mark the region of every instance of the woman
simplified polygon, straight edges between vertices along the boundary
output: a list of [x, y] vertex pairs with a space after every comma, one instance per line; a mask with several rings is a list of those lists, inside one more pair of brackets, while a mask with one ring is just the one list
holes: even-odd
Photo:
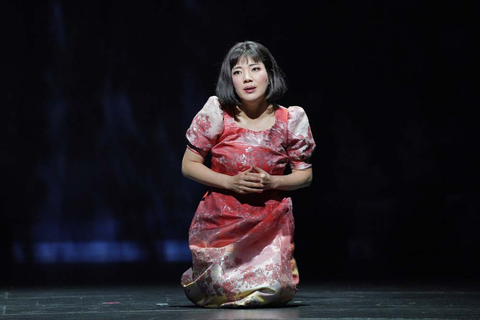
[[[197, 209], [189, 231], [189, 244], [194, 265], [183, 274], [181, 282], [188, 298], [198, 306], [211, 307], [247, 307], [284, 305], [293, 298], [299, 280], [297, 268], [293, 255], [293, 240], [294, 224], [291, 198], [284, 195], [284, 191], [309, 186], [312, 180], [312, 168], [309, 160], [316, 147], [305, 111], [299, 106], [286, 108], [275, 103], [287, 90], [282, 72], [268, 49], [256, 42], [247, 41], [234, 45], [224, 58], [216, 88], [216, 96], [212, 96], [194, 118], [186, 134], [187, 146], [182, 163], [182, 173], [186, 177], [210, 187]], [[204, 165], [204, 159], [211, 152], [211, 169]], [[291, 173], [283, 174], [287, 164], [291, 169]]]

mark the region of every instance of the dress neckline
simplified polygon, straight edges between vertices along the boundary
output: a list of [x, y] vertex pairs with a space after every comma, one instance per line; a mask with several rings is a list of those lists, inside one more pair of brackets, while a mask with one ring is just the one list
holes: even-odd
[[[269, 131], [277, 125], [278, 119], [278, 111], [280, 108], [280, 106], [277, 106], [274, 111], [274, 117], [275, 121], [274, 121], [273, 125], [268, 128], [259, 130], [256, 130], [245, 128], [239, 125], [235, 120], [235, 119], [234, 115], [231, 115], [230, 116], [233, 123], [237, 128], [248, 131], [256, 133], [259, 133]], [[232, 114], [234, 114], [234, 112], [236, 111], [232, 110], [233, 113]]]

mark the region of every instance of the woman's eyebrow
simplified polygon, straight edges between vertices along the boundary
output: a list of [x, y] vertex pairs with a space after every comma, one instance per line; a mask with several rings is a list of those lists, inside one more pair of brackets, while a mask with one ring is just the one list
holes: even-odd
[[[248, 65], [249, 67], [257, 65], [261, 65], [258, 63], [253, 63]], [[231, 69], [233, 70], [239, 68], [243, 68], [240, 66], [235, 66], [235, 67]]]

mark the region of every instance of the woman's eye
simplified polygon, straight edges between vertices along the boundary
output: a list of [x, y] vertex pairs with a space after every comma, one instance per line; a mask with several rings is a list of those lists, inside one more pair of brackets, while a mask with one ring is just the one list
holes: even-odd
[[258, 71], [261, 69], [259, 67], [255, 67], [251, 70], [254, 71]]
[[234, 70], [233, 75], [237, 75], [240, 74], [240, 71], [235, 71]]

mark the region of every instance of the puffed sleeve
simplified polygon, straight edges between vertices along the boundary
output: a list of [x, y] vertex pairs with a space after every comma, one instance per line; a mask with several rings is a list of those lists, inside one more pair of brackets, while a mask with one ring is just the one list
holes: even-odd
[[288, 119], [287, 123], [288, 133], [288, 142], [287, 151], [290, 161], [290, 165], [291, 169], [296, 169], [298, 170], [310, 168], [311, 164], [310, 160], [316, 146], [313, 137], [309, 123], [309, 121], [304, 109], [298, 106], [293, 106], [288, 108]]
[[193, 152], [205, 157], [207, 154], [216, 143], [217, 139], [222, 132], [224, 127], [223, 120], [223, 112], [217, 97], [215, 96], [211, 96], [200, 111], [195, 116], [186, 132], [187, 146]]

